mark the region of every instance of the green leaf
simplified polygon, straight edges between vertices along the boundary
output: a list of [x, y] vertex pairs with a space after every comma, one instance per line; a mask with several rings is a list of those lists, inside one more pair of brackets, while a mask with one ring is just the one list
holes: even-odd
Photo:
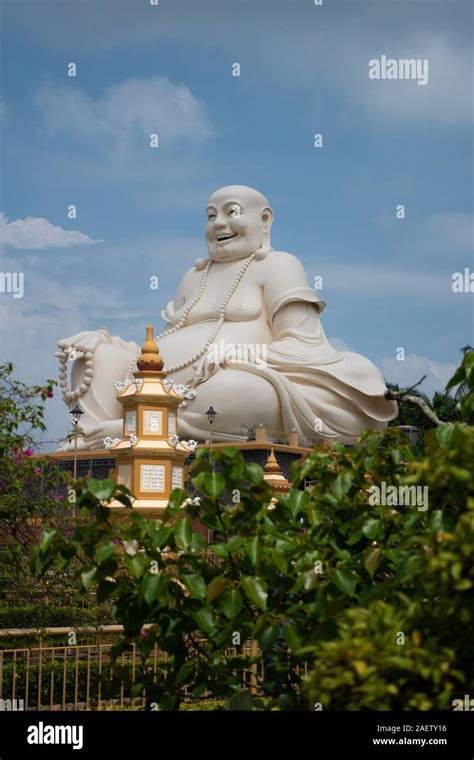
[[132, 557], [129, 561], [130, 568], [135, 578], [138, 579], [142, 576], [145, 571], [148, 561], [146, 557], [142, 552], [138, 552], [137, 554]]
[[171, 492], [168, 503], [168, 506], [174, 509], [180, 508], [183, 503], [188, 496], [185, 490], [177, 488]]
[[124, 505], [124, 506], [132, 508], [132, 502], [129, 496], [126, 495], [122, 493], [118, 493], [114, 495], [114, 499], [118, 501]]
[[258, 537], [253, 537], [246, 540], [244, 545], [246, 552], [250, 559], [252, 564], [254, 566], [258, 563], [259, 552], [261, 544]]
[[203, 600], [206, 598], [206, 584], [204, 580], [200, 575], [196, 574], [190, 574], [188, 575], [183, 575], [181, 579], [188, 589], [193, 597]]
[[152, 537], [153, 544], [153, 548], [161, 548], [166, 545], [167, 545], [174, 531], [174, 527], [161, 527]]
[[206, 473], [203, 479], [203, 484], [206, 490], [209, 494], [214, 501], [221, 494], [225, 487], [226, 483], [223, 473], [213, 471], [209, 473]]
[[158, 600], [159, 592], [163, 585], [163, 577], [161, 573], [147, 573], [144, 577], [140, 584], [139, 591], [148, 605], [151, 606]]
[[263, 470], [258, 464], [254, 463], [248, 463], [245, 467], [245, 472], [251, 484], [256, 485], [260, 484], [263, 480]]
[[252, 697], [249, 691], [247, 689], [246, 691], [242, 690], [234, 693], [231, 697], [228, 697], [225, 701], [225, 709], [228, 711], [252, 711]]
[[384, 551], [379, 548], [375, 548], [370, 550], [365, 554], [364, 559], [364, 565], [368, 573], [372, 576], [375, 572], [383, 557]]
[[265, 588], [265, 585], [262, 579], [258, 577], [248, 576], [243, 579], [242, 583], [246, 596], [252, 601], [261, 609], [265, 612], [268, 594]]
[[57, 532], [56, 530], [44, 530], [42, 534], [39, 546], [40, 552], [45, 553], [47, 552], [51, 545]]
[[196, 666], [194, 659], [189, 659], [183, 663], [178, 672], [176, 676], [176, 684], [178, 685], [185, 681], [187, 681], [189, 676], [194, 672]]
[[111, 557], [115, 550], [115, 544], [112, 542], [108, 542], [101, 545], [97, 548], [96, 553], [96, 558], [99, 565], [110, 557]]
[[86, 591], [90, 589], [94, 581], [96, 576], [97, 568], [86, 570], [81, 573], [81, 580], [84, 587]]
[[306, 510], [309, 504], [310, 497], [308, 492], [293, 488], [288, 495], [285, 500], [285, 504], [290, 508], [293, 518], [296, 518], [302, 510]]
[[301, 641], [299, 637], [296, 625], [292, 622], [284, 627], [283, 633], [285, 641], [292, 651], [294, 653], [301, 648]]
[[192, 539], [192, 527], [191, 522], [188, 518], [184, 518], [176, 521], [174, 528], [174, 534], [177, 541], [179, 543], [186, 549], [189, 547]]
[[202, 609], [192, 615], [201, 630], [206, 633], [211, 634], [215, 632], [215, 627], [214, 616], [212, 612], [209, 608], [203, 607]]
[[439, 443], [441, 447], [445, 449], [449, 447], [456, 427], [452, 424], [448, 423], [440, 425], [436, 429], [436, 436]]
[[362, 537], [363, 534], [361, 529], [357, 529], [359, 530], [356, 530], [351, 534], [347, 540], [347, 544], [350, 546], [354, 545], [359, 542]]
[[227, 552], [233, 552], [235, 551], [243, 545], [244, 541], [244, 539], [240, 536], [233, 536], [227, 541], [226, 546]]
[[369, 518], [363, 523], [362, 530], [365, 536], [370, 540], [374, 540], [377, 536], [380, 528], [381, 520], [373, 518]]
[[240, 451], [236, 447], [230, 446], [226, 446], [228, 447], [223, 447], [220, 451], [221, 456], [223, 459], [232, 460], [236, 458], [238, 456], [240, 456]]
[[428, 518], [428, 527], [429, 531], [434, 533], [439, 532], [444, 530], [443, 515], [442, 510], [436, 510], [431, 512]]
[[393, 449], [390, 451], [390, 455], [393, 462], [397, 465], [399, 464], [402, 459], [402, 452], [398, 449]]
[[203, 535], [199, 533], [193, 533], [191, 540], [190, 547], [191, 552], [195, 553], [199, 553], [206, 545], [206, 541]]
[[284, 556], [282, 552], [276, 549], [270, 549], [270, 556], [272, 557], [273, 561], [280, 572], [284, 574], [287, 572], [287, 561]]
[[465, 370], [463, 366], [459, 366], [456, 370], [454, 374], [448, 382], [445, 389], [448, 390], [460, 384], [465, 378]]
[[207, 587], [206, 600], [207, 603], [210, 603], [219, 597], [225, 590], [227, 586], [227, 582], [225, 578], [221, 577], [214, 577]]
[[346, 595], [353, 596], [357, 581], [357, 575], [351, 570], [343, 568], [333, 570], [330, 574], [330, 577], [333, 583]]
[[116, 485], [114, 481], [109, 479], [99, 480], [92, 479], [89, 482], [87, 487], [88, 491], [101, 501], [109, 501], [115, 489]]
[[277, 640], [279, 635], [279, 631], [278, 627], [274, 626], [268, 626], [262, 630], [257, 637], [260, 647], [261, 651], [265, 653], [272, 649], [275, 644]]
[[338, 499], [342, 499], [346, 495], [350, 489], [352, 485], [352, 479], [348, 473], [343, 473], [342, 475], [338, 475], [334, 482], [331, 485], [331, 489], [332, 491]]
[[224, 614], [229, 620], [233, 620], [238, 615], [242, 608], [243, 604], [243, 600], [242, 596], [238, 590], [233, 589], [223, 594], [219, 604], [220, 608]]

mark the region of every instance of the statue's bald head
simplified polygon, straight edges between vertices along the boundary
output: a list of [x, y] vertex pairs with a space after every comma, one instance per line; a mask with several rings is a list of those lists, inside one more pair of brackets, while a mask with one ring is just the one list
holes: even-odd
[[216, 190], [209, 198], [207, 206], [207, 219], [206, 232], [209, 254], [214, 261], [229, 261], [246, 257], [258, 250], [270, 248], [270, 230], [273, 219], [273, 213], [266, 197], [253, 188], [240, 185], [231, 185]]

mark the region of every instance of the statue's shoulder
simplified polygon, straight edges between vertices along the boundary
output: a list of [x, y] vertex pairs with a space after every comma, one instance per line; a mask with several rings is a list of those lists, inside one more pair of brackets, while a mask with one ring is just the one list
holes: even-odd
[[271, 249], [265, 258], [264, 261], [269, 270], [277, 268], [279, 273], [286, 270], [290, 271], [296, 268], [300, 269], [302, 265], [301, 261], [294, 255], [284, 251], [275, 250]]

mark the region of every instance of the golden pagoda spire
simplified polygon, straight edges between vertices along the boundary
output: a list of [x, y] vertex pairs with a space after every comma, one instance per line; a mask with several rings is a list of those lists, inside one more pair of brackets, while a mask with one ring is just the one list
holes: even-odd
[[275, 456], [273, 446], [267, 458], [267, 461], [264, 467], [264, 471], [268, 473], [281, 473], [280, 468]]
[[153, 325], [148, 324], [146, 330], [146, 339], [141, 348], [141, 353], [137, 361], [137, 367], [140, 372], [147, 371], [159, 372], [163, 369], [164, 363], [159, 353], [158, 348], [154, 339], [154, 330]]
[[274, 453], [274, 450], [272, 446], [270, 453], [268, 454], [267, 461], [264, 467], [264, 479], [274, 492], [288, 492], [291, 488], [291, 483], [284, 477]]

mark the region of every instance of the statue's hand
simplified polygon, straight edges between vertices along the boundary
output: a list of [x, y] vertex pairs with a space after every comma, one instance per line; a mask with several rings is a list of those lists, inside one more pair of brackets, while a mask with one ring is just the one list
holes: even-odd
[[105, 342], [110, 342], [110, 337], [105, 328], [100, 328], [99, 330], [91, 331], [84, 331], [70, 337], [63, 339], [58, 342], [58, 347], [63, 351], [68, 349], [72, 349], [79, 353], [94, 352], [99, 345]]
[[123, 432], [123, 420], [120, 419], [116, 420], [107, 420], [93, 426], [83, 428], [83, 435], [86, 448], [91, 449], [104, 448], [104, 438], [108, 437], [115, 438], [122, 438]]

